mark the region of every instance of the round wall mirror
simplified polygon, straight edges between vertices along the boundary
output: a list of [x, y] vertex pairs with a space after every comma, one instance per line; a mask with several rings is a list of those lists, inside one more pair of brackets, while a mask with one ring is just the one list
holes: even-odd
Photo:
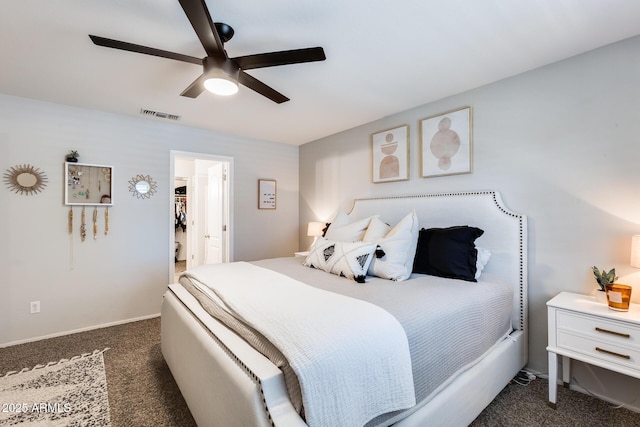
[[37, 168], [36, 167], [26, 164], [12, 167], [5, 172], [4, 176], [4, 180], [9, 189], [17, 193], [30, 195], [35, 194], [43, 190], [46, 185], [47, 179], [46, 175]]
[[147, 181], [140, 181], [136, 183], [135, 188], [138, 193], [143, 194], [147, 194], [150, 190], [151, 186], [150, 185]]
[[157, 187], [157, 183], [148, 175], [138, 175], [129, 181], [129, 189], [132, 193], [132, 194], [139, 198], [150, 198], [156, 191]]
[[16, 176], [16, 180], [17, 182], [21, 187], [30, 188], [34, 187], [38, 182], [38, 177], [32, 173], [24, 172], [22, 173], [21, 173]]

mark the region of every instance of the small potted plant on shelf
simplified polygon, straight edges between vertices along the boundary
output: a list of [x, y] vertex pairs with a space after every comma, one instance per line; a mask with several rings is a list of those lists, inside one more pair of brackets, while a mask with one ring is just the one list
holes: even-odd
[[592, 268], [594, 276], [600, 288], [596, 290], [596, 300], [600, 302], [607, 303], [606, 290], [606, 285], [614, 283], [618, 278], [615, 274], [615, 268], [611, 269], [608, 273], [604, 268], [601, 272], [595, 265]]
[[72, 150], [68, 155], [67, 153], [66, 160], [68, 162], [78, 162], [78, 158], [79, 156], [78, 151], [74, 150]]

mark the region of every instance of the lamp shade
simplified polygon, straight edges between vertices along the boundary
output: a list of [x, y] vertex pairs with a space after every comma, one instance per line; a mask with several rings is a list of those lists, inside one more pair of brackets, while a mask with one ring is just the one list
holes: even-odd
[[307, 236], [318, 237], [322, 236], [323, 234], [323, 229], [325, 225], [324, 223], [320, 222], [309, 222], [308, 225]]
[[632, 237], [631, 250], [630, 265], [636, 268], [640, 268], [640, 235], [634, 235]]

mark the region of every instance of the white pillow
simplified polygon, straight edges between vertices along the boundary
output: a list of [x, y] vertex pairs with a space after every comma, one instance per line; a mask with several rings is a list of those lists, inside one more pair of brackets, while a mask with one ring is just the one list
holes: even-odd
[[477, 253], [476, 264], [476, 269], [475, 280], [479, 279], [484, 268], [488, 262], [491, 256], [491, 252], [487, 249], [476, 246]]
[[348, 224], [352, 221], [351, 220], [347, 214], [341, 210], [338, 210], [330, 222], [332, 224], [336, 225], [336, 227], [340, 227]]
[[412, 272], [419, 231], [418, 219], [415, 211], [413, 211], [405, 217], [383, 237], [379, 237], [380, 232], [383, 228], [377, 222], [371, 232], [366, 234], [364, 240], [366, 242], [376, 243], [385, 254], [380, 258], [374, 257], [369, 267], [368, 274], [383, 278], [398, 281], [407, 280]]
[[370, 217], [351, 222], [351, 219], [346, 214], [341, 211], [339, 211], [329, 226], [324, 237], [329, 240], [348, 242], [362, 241], [364, 234], [368, 227], [370, 222]]
[[374, 257], [374, 253], [377, 246], [375, 243], [353, 242], [344, 242], [328, 240], [324, 238], [318, 238], [311, 248], [307, 257], [304, 262], [305, 266], [315, 268], [353, 280], [360, 283], [364, 283], [369, 265]]
[[379, 217], [375, 216], [376, 217], [372, 217], [369, 225], [362, 240], [364, 241], [371, 242], [385, 237], [392, 229], [392, 227], [380, 220]]

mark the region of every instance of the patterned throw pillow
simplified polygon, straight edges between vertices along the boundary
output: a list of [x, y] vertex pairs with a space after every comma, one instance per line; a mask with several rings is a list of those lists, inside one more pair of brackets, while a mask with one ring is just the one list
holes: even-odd
[[353, 280], [359, 283], [364, 283], [366, 274], [377, 245], [374, 243], [352, 242], [346, 242], [330, 240], [323, 238], [318, 238], [311, 248], [307, 257], [304, 262], [304, 266], [315, 268]]

